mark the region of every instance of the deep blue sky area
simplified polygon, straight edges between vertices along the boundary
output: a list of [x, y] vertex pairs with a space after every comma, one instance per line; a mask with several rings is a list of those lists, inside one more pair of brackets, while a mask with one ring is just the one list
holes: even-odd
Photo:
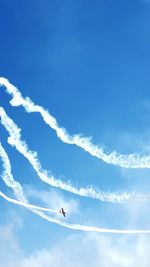
[[[101, 145], [107, 153], [115, 150], [120, 153], [138, 153], [142, 155], [150, 155], [150, 132], [149, 127], [150, 121], [150, 0], [63, 0], [21, 0], [0, 0], [0, 76], [5, 77], [20, 90], [23, 96], [29, 96], [34, 103], [42, 106], [54, 116], [60, 126], [66, 128], [69, 134], [82, 134], [86, 136], [91, 136], [94, 144]], [[137, 262], [129, 252], [146, 243], [145, 239], [126, 239], [109, 237], [76, 232], [45, 221], [23, 208], [14, 206], [0, 198], [0, 226], [0, 239], [4, 240], [1, 246], [4, 250], [8, 239], [14, 246], [10, 247], [10, 258], [0, 252], [0, 266], [10, 267], [30, 266], [35, 267], [64, 266], [68, 267], [72, 255], [74, 262], [72, 266], [90, 266], [88, 260], [89, 247], [95, 260], [92, 267], [112, 267], [116, 266], [131, 267], [148, 266], [150, 259], [145, 246], [144, 265], [140, 265], [140, 257], [137, 251]], [[64, 143], [57, 137], [55, 132], [46, 125], [39, 114], [27, 114], [22, 107], [12, 107], [9, 103], [11, 98], [6, 92], [4, 87], [0, 87], [0, 105], [22, 130], [22, 138], [27, 142], [29, 149], [37, 151], [42, 167], [58, 178], [65, 182], [69, 181], [78, 188], [90, 185], [106, 192], [122, 192], [146, 194], [149, 200], [150, 176], [149, 169], [127, 169], [108, 164], [93, 157], [75, 145], [68, 145]], [[20, 182], [30, 202], [56, 209], [62, 203], [73, 210], [66, 218], [67, 222], [94, 225], [105, 228], [135, 228], [149, 229], [150, 220], [146, 216], [149, 211], [149, 201], [118, 204], [103, 202], [88, 198], [83, 198], [61, 190], [53, 188], [40, 181], [37, 175], [28, 161], [7, 143], [8, 134], [0, 123], [0, 140], [10, 159], [13, 174], [15, 179]], [[14, 198], [12, 190], [5, 185], [0, 179], [0, 190]], [[77, 248], [81, 246], [77, 240], [81, 240], [82, 247], [81, 252], [84, 256], [82, 261]], [[60, 262], [56, 260], [56, 253], [61, 247], [63, 253], [59, 255]], [[110, 251], [114, 247], [112, 254], [105, 258], [106, 250]], [[0, 160], [0, 171], [2, 171], [2, 165]], [[68, 259], [62, 256], [68, 254]], [[47, 265], [47, 258], [51, 265]]]
[[[90, 1], [57, 1], [53, 2], [49, 1], [24, 1], [20, 2], [16, 1], [1, 1], [1, 41], [0, 45], [1, 49], [1, 67], [2, 73], [24, 90], [28, 94], [31, 90], [34, 99], [41, 102], [47, 106], [50, 104], [52, 113], [56, 116], [60, 109], [62, 116], [61, 121], [66, 123], [64, 113], [71, 115], [72, 120], [74, 121], [76, 112], [80, 113], [84, 120], [87, 114], [92, 118], [98, 116], [97, 123], [102, 124], [106, 132], [107, 127], [114, 128], [122, 128], [122, 118], [124, 121], [124, 128], [126, 129], [134, 123], [139, 123], [143, 126], [132, 107], [139, 98], [143, 98], [149, 96], [149, 77], [148, 73], [150, 58], [149, 48], [150, 42], [149, 28], [150, 29], [149, 7], [145, 2], [137, 1], [94, 1], [92, 5]], [[119, 111], [123, 105], [123, 112]], [[75, 126], [72, 131], [76, 131]], [[79, 124], [78, 131], [81, 125]]]

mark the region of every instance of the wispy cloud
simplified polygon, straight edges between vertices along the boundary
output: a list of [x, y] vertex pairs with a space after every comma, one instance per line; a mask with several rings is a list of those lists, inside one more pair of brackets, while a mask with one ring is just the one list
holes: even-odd
[[59, 267], [63, 266], [70, 267], [70, 262], [72, 267], [79, 267], [83, 266], [92, 267], [90, 266], [99, 267], [97, 266], [106, 267], [114, 267], [118, 266], [127, 267], [145, 267], [149, 266], [149, 249], [150, 243], [149, 238], [142, 236], [137, 237], [121, 236], [114, 237], [110, 236], [99, 235], [91, 233], [89, 234], [85, 233], [71, 234], [66, 238], [64, 237], [62, 241], [57, 242], [51, 247], [45, 247], [42, 249], [38, 249], [37, 250], [35, 246], [34, 252], [25, 255], [24, 251], [19, 242], [19, 239], [15, 233], [13, 227], [9, 225], [0, 227], [0, 237], [1, 241], [0, 248], [0, 252], [1, 266], [10, 267], [20, 267], [18, 266], [27, 267], [42, 267], [55, 266]]
[[58, 209], [58, 207], [63, 207], [67, 214], [67, 219], [71, 217], [74, 214], [78, 214], [80, 211], [79, 203], [78, 200], [73, 199], [69, 197], [70, 198], [66, 198], [61, 192], [57, 192], [56, 190], [52, 189], [47, 191], [45, 190], [39, 190], [30, 186], [28, 186], [26, 187], [26, 191], [27, 197], [28, 195], [30, 199], [32, 198], [37, 200], [41, 202], [46, 206], [54, 209]]

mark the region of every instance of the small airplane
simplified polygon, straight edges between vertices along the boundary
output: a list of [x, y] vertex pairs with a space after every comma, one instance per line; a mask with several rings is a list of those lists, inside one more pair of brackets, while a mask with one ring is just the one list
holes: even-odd
[[59, 213], [61, 213], [65, 218], [66, 214], [66, 213], [62, 207], [59, 211]]

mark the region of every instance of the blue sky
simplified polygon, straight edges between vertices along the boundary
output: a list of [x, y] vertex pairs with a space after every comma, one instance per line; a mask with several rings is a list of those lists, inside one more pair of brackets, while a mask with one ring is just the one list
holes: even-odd
[[[5, 77], [21, 92], [23, 97], [28, 96], [35, 103], [48, 110], [51, 115], [56, 118], [58, 125], [65, 128], [70, 135], [81, 134], [86, 137], [92, 137], [91, 142], [103, 148], [107, 154], [116, 151], [121, 154], [138, 153], [141, 158], [150, 153], [149, 125], [150, 121], [150, 77], [149, 73], [150, 65], [150, 1], [139, 0], [71, 1], [48, 1], [44, 0], [28, 1], [6, 1], [0, 0], [1, 13], [0, 20], [1, 30], [0, 53], [0, 76]], [[0, 245], [0, 266], [10, 267], [30, 266], [34, 267], [61, 266], [81, 266], [106, 267], [121, 266], [126, 267], [141, 266], [145, 267], [149, 262], [149, 251], [150, 243], [148, 235], [130, 236], [80, 232], [68, 229], [44, 220], [26, 209], [9, 203], [0, 198], [0, 237], [2, 241]], [[94, 157], [75, 145], [70, 145], [63, 142], [57, 137], [56, 132], [44, 123], [39, 113], [28, 114], [23, 107], [14, 107], [10, 105], [11, 96], [6, 93], [5, 87], [0, 87], [0, 105], [22, 131], [22, 139], [26, 141], [30, 150], [37, 151], [39, 160], [43, 168], [65, 183], [69, 180], [74, 187], [79, 188], [91, 185], [96, 189], [108, 193], [120, 194], [124, 192], [139, 194], [149, 197], [150, 184], [149, 179], [149, 168], [123, 168], [106, 162]], [[63, 204], [67, 211], [67, 216], [64, 220], [59, 214], [55, 216], [63, 221], [70, 223], [95, 226], [104, 228], [149, 230], [149, 201], [129, 200], [121, 204], [99, 201], [94, 199], [82, 197], [50, 186], [40, 180], [30, 163], [13, 147], [7, 143], [8, 133], [0, 123], [0, 140], [10, 160], [14, 178], [22, 185], [24, 192], [30, 203], [59, 210]], [[11, 197], [15, 198], [11, 189], [0, 179], [0, 191]], [[1, 163], [0, 168], [2, 174], [3, 169]], [[134, 257], [136, 251], [137, 258]]]

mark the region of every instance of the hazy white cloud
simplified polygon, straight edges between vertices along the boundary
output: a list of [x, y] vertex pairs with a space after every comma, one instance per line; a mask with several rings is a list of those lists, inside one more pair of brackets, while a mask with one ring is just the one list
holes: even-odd
[[[68, 217], [73, 214], [79, 213], [80, 210], [79, 205], [79, 201], [74, 199], [65, 197], [61, 192], [58, 192], [52, 189], [50, 190], [39, 190], [35, 188], [27, 186], [26, 189], [26, 193], [29, 198], [33, 198], [43, 203], [43, 205], [51, 209], [58, 210], [63, 207], [64, 209], [67, 213], [67, 217]], [[60, 214], [57, 215], [60, 217]]]
[[[17, 237], [15, 233], [15, 228], [14, 223], [9, 223], [11, 224], [0, 226], [0, 267], [6, 266], [9, 267], [15, 267], [16, 262], [18, 261], [18, 257], [22, 256], [21, 250], [18, 242]], [[15, 221], [16, 223], [16, 220]]]
[[[72, 234], [67, 237], [62, 239], [62, 241], [50, 248], [44, 248], [40, 250], [35, 249], [33, 253], [25, 256], [24, 252], [22, 251], [16, 236], [11, 226], [0, 227], [0, 239], [2, 240], [0, 254], [0, 267], [46, 267], [52, 266], [53, 267], [63, 267], [61, 266], [70, 267], [84, 267], [82, 266], [91, 267], [121, 267], [119, 266], [126, 267], [149, 267], [150, 258], [149, 251], [150, 245], [150, 241], [148, 237], [142, 236], [138, 237], [102, 235], [96, 234], [86, 234], [80, 233], [76, 234]], [[4, 250], [6, 252], [3, 254]]]

